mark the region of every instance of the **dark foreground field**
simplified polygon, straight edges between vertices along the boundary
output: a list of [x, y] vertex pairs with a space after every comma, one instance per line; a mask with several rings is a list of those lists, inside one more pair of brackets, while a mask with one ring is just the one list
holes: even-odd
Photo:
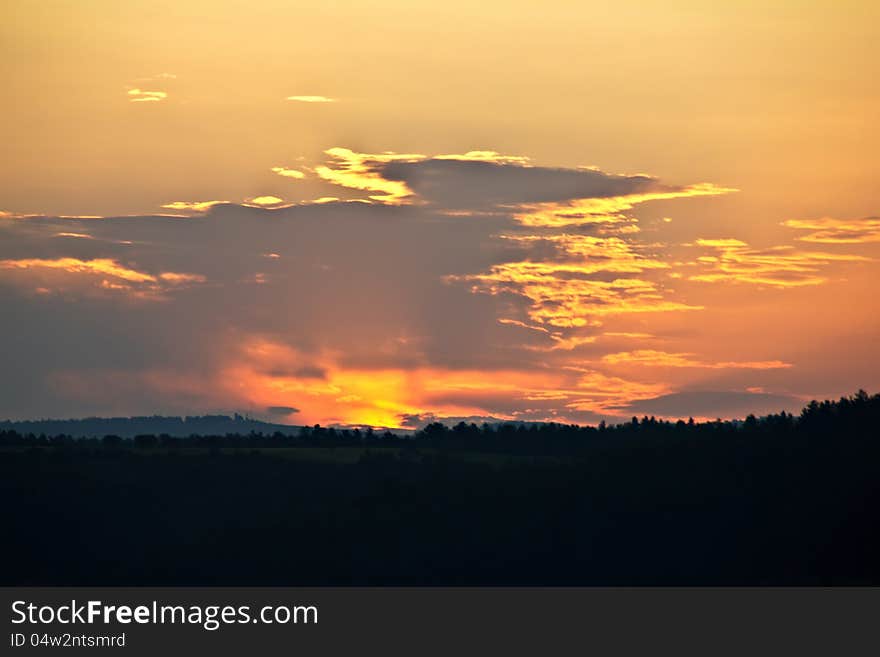
[[810, 406], [800, 418], [784, 414], [746, 423], [670, 424], [647, 420], [607, 429], [561, 427], [525, 428], [431, 427], [413, 439], [309, 431], [300, 437], [209, 437], [179, 440], [145, 436], [136, 441], [51, 439], [7, 433], [0, 436], [0, 477], [3, 585], [344, 585], [391, 584], [609, 585], [880, 584], [880, 440], [874, 435], [880, 418], [880, 396], [861, 395], [835, 403]]

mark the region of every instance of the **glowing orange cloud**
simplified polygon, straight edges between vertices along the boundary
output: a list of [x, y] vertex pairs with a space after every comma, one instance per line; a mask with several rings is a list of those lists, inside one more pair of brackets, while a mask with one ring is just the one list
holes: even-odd
[[740, 239], [697, 239], [695, 245], [716, 250], [716, 255], [697, 257], [697, 264], [709, 270], [705, 273], [688, 276], [689, 280], [705, 282], [728, 281], [732, 282], [758, 284], [781, 288], [823, 284], [828, 279], [818, 274], [822, 268], [834, 262], [865, 262], [871, 259], [860, 255], [797, 251], [792, 246], [778, 246], [761, 249], [753, 249]]
[[544, 244], [553, 245], [563, 256], [570, 256], [570, 260], [576, 264], [576, 271], [580, 273], [613, 272], [620, 273], [637, 273], [651, 269], [666, 269], [670, 267], [668, 263], [641, 255], [633, 244], [618, 237], [598, 237], [574, 234], [561, 234], [557, 235], [501, 235], [502, 239], [522, 244]]
[[32, 269], [37, 268], [62, 270], [71, 273], [84, 273], [111, 276], [122, 280], [139, 283], [157, 281], [155, 276], [122, 266], [114, 259], [104, 259], [82, 260], [75, 258], [59, 258], [57, 259], [34, 259], [4, 260], [0, 261], [0, 269]]
[[505, 325], [515, 326], [539, 332], [545, 334], [553, 341], [549, 346], [531, 345], [526, 345], [525, 348], [532, 351], [570, 351], [580, 346], [593, 343], [597, 340], [597, 336], [565, 336], [561, 331], [548, 329], [542, 326], [537, 326], [518, 320], [507, 318], [502, 318], [497, 321]]
[[164, 272], [158, 275], [161, 280], [172, 284], [178, 285], [196, 283], [203, 283], [207, 280], [205, 276], [191, 273]]
[[[659, 260], [641, 255], [631, 244], [620, 238], [562, 234], [558, 235], [503, 235], [503, 239], [524, 244], [541, 243], [553, 245], [566, 259], [561, 262], [537, 262], [528, 260], [494, 265], [488, 272], [474, 275], [449, 275], [445, 280], [470, 282], [472, 292], [496, 295], [506, 293], [522, 296], [532, 301], [527, 313], [532, 321], [557, 327], [579, 327], [598, 324], [601, 316], [640, 312], [662, 312], [699, 309], [699, 307], [665, 299], [658, 284], [641, 278], [618, 277], [611, 280], [592, 278], [599, 274], [637, 274], [647, 270], [666, 269], [670, 265]], [[558, 348], [572, 348], [585, 341], [558, 340]]]
[[571, 409], [615, 416], [625, 415], [617, 409], [638, 400], [650, 398], [668, 393], [671, 389], [667, 384], [659, 383], [644, 383], [632, 381], [619, 377], [607, 375], [598, 371], [576, 368], [570, 368], [581, 372], [574, 395], [575, 399], [567, 403], [566, 407]]
[[636, 382], [604, 374], [594, 369], [565, 367], [553, 370], [453, 370], [434, 367], [365, 369], [341, 367], [331, 353], [307, 354], [271, 339], [256, 336], [243, 339], [216, 377], [228, 404], [255, 409], [289, 405], [302, 410], [295, 417], [296, 423], [346, 424], [379, 427], [400, 427], [406, 416], [426, 415], [447, 416], [490, 416], [513, 420], [519, 418], [574, 421], [568, 413], [588, 411], [617, 416], [616, 407], [669, 392], [666, 384]]
[[608, 281], [583, 278], [583, 274], [591, 274], [601, 270], [589, 265], [542, 263], [524, 261], [494, 265], [488, 273], [462, 276], [448, 276], [447, 280], [472, 282], [472, 292], [495, 295], [508, 293], [526, 297], [532, 302], [527, 312], [533, 321], [559, 327], [576, 327], [599, 324], [598, 318], [608, 315], [627, 313], [679, 311], [700, 309], [702, 307], [664, 300], [657, 285], [647, 280], [632, 278], [619, 278]]
[[635, 205], [654, 200], [660, 200], [691, 197], [720, 195], [739, 191], [733, 188], [720, 187], [709, 183], [701, 183], [674, 190], [662, 190], [603, 198], [574, 199], [569, 201], [526, 204], [519, 206], [515, 215], [518, 222], [525, 226], [546, 227], [562, 227], [598, 223], [623, 223], [631, 221], [623, 212], [632, 209]]
[[806, 235], [796, 238], [801, 241], [834, 244], [854, 244], [880, 241], [880, 217], [870, 217], [865, 219], [849, 220], [842, 220], [830, 218], [825, 218], [810, 220], [790, 220], [783, 222], [784, 226], [796, 229], [813, 231]]
[[689, 353], [673, 353], [651, 350], [636, 350], [634, 351], [622, 352], [607, 354], [601, 358], [601, 362], [613, 365], [631, 365], [665, 367], [687, 368], [724, 369], [776, 369], [793, 367], [790, 363], [777, 360], [763, 361], [737, 361], [709, 362], [696, 359]]

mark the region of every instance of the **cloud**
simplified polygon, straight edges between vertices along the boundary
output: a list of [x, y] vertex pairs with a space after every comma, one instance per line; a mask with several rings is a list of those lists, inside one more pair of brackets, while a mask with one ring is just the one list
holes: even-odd
[[705, 419], [742, 417], [751, 413], [758, 415], [776, 412], [798, 410], [803, 404], [803, 399], [785, 394], [758, 393], [745, 391], [704, 391], [686, 391], [671, 393], [650, 398], [637, 400], [617, 408], [620, 412], [625, 413], [654, 415], [666, 418], [677, 419], [692, 417], [699, 419]]
[[737, 352], [736, 362], [707, 357], [698, 346], [659, 351], [669, 331], [716, 300], [690, 297], [697, 285], [671, 286], [671, 276], [784, 280], [830, 276], [840, 266], [869, 259], [844, 253], [818, 254], [786, 246], [757, 249], [739, 240], [703, 240], [690, 244], [702, 256], [689, 261], [679, 253], [687, 222], [676, 222], [676, 244], [663, 244], [662, 222], [647, 241], [630, 209], [659, 198], [686, 200], [721, 188], [666, 184], [649, 175], [616, 175], [590, 169], [535, 166], [529, 159], [486, 150], [454, 154], [359, 153], [342, 148], [327, 151], [327, 161], [301, 170], [316, 172], [311, 184], [339, 189], [338, 196], [293, 204], [255, 189], [248, 201], [178, 200], [164, 204], [165, 214], [95, 218], [0, 215], [0, 303], [14, 322], [0, 322], [0, 343], [16, 346], [0, 353], [0, 416], [219, 412], [244, 408], [271, 414], [270, 408], [300, 409], [296, 422], [401, 426], [417, 417], [492, 418], [529, 421], [589, 422], [625, 417], [634, 404], [690, 390], [706, 377], [736, 372], [736, 386], [764, 387], [771, 394], [795, 359]]
[[127, 93], [130, 102], [159, 102], [165, 100], [168, 96], [167, 92], [155, 90], [143, 90], [139, 88], [128, 89]]
[[407, 155], [390, 153], [378, 154], [357, 153], [345, 148], [332, 148], [325, 152], [332, 158], [330, 163], [314, 168], [317, 175], [325, 181], [347, 188], [374, 192], [368, 197], [374, 201], [395, 205], [403, 203], [412, 196], [412, 192], [403, 182], [388, 179], [383, 174], [383, 169], [389, 162], [422, 158], [422, 155]]
[[261, 207], [271, 207], [280, 205], [285, 203], [285, 201], [278, 197], [270, 195], [264, 195], [262, 196], [258, 196], [246, 199], [245, 204]]
[[78, 239], [95, 239], [90, 235], [82, 233], [66, 232], [60, 232], [55, 234], [55, 237], [69, 238]]
[[463, 154], [444, 154], [436, 155], [431, 159], [440, 160], [454, 160], [465, 161], [488, 162], [499, 164], [516, 164], [524, 166], [530, 164], [530, 158], [523, 156], [518, 156], [504, 155], [495, 151], [487, 150], [477, 150], [473, 151], [469, 151]]
[[296, 95], [294, 96], [288, 96], [286, 100], [295, 102], [312, 103], [328, 103], [337, 102], [337, 99], [319, 95]]
[[654, 191], [616, 196], [589, 198], [580, 198], [567, 201], [524, 204], [516, 216], [520, 223], [527, 226], [546, 227], [563, 227], [590, 224], [612, 224], [628, 222], [629, 218], [622, 214], [625, 210], [630, 210], [636, 205], [650, 201], [703, 196], [713, 196], [731, 193], [738, 190], [704, 183], [678, 188], [667, 188], [659, 187]]
[[657, 259], [643, 255], [631, 244], [618, 237], [597, 238], [592, 236], [563, 234], [559, 235], [501, 235], [502, 239], [529, 247], [551, 247], [551, 257], [541, 260], [532, 259], [499, 263], [480, 274], [451, 275], [446, 278], [451, 282], [469, 283], [471, 292], [494, 295], [513, 294], [527, 299], [530, 303], [526, 313], [528, 318], [537, 324], [564, 327], [599, 326], [603, 317], [625, 313], [664, 312], [700, 309], [696, 306], [666, 298], [660, 283], [642, 277], [620, 276], [624, 274], [640, 274], [648, 270], [666, 269], [670, 265]]
[[176, 201], [164, 204], [160, 207], [167, 209], [182, 211], [204, 212], [208, 210], [212, 207], [219, 204], [228, 203], [228, 201], [211, 200], [209, 201]]
[[287, 416], [301, 412], [299, 411], [301, 410], [294, 407], [288, 406], [270, 406], [266, 408], [266, 412], [272, 415]]
[[813, 231], [796, 239], [801, 241], [831, 244], [856, 244], [880, 241], [880, 217], [870, 217], [865, 219], [845, 220], [827, 218], [808, 220], [789, 220], [782, 222], [784, 226], [795, 229]]
[[620, 214], [638, 204], [650, 201], [687, 197], [725, 194], [736, 190], [706, 183], [684, 186], [664, 185], [651, 176], [610, 174], [591, 168], [556, 168], [533, 166], [527, 157], [503, 155], [494, 151], [471, 151], [460, 155], [446, 154], [429, 157], [421, 154], [377, 153], [359, 153], [343, 147], [326, 150], [332, 161], [315, 169], [318, 176], [330, 183], [349, 188], [374, 192], [369, 197], [372, 201], [391, 204], [425, 203], [451, 211], [474, 213], [490, 210], [515, 210], [514, 215], [520, 223], [530, 226], [568, 226], [592, 223], [613, 223], [629, 221]]
[[270, 168], [270, 170], [278, 175], [285, 177], [296, 179], [304, 179], [306, 174], [296, 169], [281, 167], [282, 166], [278, 166]]
[[42, 294], [77, 291], [88, 294], [119, 293], [132, 298], [158, 300], [166, 299], [165, 293], [181, 286], [206, 282], [206, 277], [196, 274], [168, 271], [152, 274], [128, 267], [111, 258], [98, 258], [86, 260], [70, 257], [52, 259], [34, 258], [0, 260], [0, 270], [19, 272], [26, 276], [21, 282]]
[[704, 282], [730, 282], [754, 284], [782, 288], [818, 285], [827, 281], [827, 277], [820, 273], [829, 265], [839, 262], [850, 263], [871, 261], [868, 257], [852, 254], [800, 251], [791, 246], [776, 246], [760, 249], [751, 247], [740, 239], [696, 239], [696, 246], [712, 249], [715, 255], [699, 256], [695, 263], [703, 269], [703, 273], [688, 276], [688, 280]]
[[16, 269], [56, 269], [65, 271], [69, 273], [87, 273], [108, 276], [135, 283], [152, 282], [157, 281], [155, 276], [124, 267], [114, 260], [110, 259], [81, 260], [74, 258], [59, 258], [55, 260], [41, 259], [0, 260], [0, 268], [9, 270]]
[[150, 82], [162, 80], [165, 81], [171, 80], [175, 80], [179, 77], [175, 74], [166, 72], [162, 72], [150, 76], [138, 78], [138, 82]]
[[674, 353], [652, 350], [637, 350], [633, 351], [605, 354], [600, 361], [612, 365], [628, 365], [658, 367], [719, 369], [771, 369], [790, 368], [791, 364], [779, 360], [761, 361], [705, 361], [695, 358], [693, 353]]

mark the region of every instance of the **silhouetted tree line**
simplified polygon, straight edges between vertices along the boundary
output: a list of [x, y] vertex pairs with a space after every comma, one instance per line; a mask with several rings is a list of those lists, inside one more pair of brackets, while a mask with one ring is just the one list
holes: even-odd
[[[205, 436], [174, 440], [155, 436], [76, 440], [4, 433], [0, 461], [0, 521], [4, 534], [0, 581], [4, 585], [454, 585], [880, 585], [880, 396], [862, 393], [833, 402], [810, 403], [798, 416], [784, 413], [737, 422], [667, 422], [645, 417], [611, 427], [430, 425], [410, 440], [389, 434], [310, 428], [295, 436]], [[277, 445], [358, 446], [355, 461], [304, 458], [312, 452], [259, 448]]]
[[[646, 416], [615, 425], [585, 426], [555, 423], [457, 424], [451, 428], [437, 421], [410, 435], [400, 435], [387, 431], [326, 428], [319, 425], [302, 427], [295, 432], [258, 432], [215, 434], [192, 434], [187, 437], [152, 433], [138, 434], [131, 440], [111, 433], [99, 438], [81, 438], [62, 433], [55, 435], [27, 433], [7, 429], [0, 431], [0, 446], [58, 446], [162, 448], [199, 447], [247, 448], [296, 447], [338, 447], [379, 446], [405, 448], [430, 448], [508, 454], [553, 455], [574, 455], [603, 446], [619, 445], [632, 438], [644, 445], [658, 440], [669, 446], [677, 441], [694, 439], [809, 438], [834, 432], [852, 436], [873, 433], [880, 424], [880, 394], [870, 395], [861, 390], [854, 395], [834, 401], [811, 401], [797, 417], [784, 411], [761, 417], [750, 415], [743, 421], [737, 420], [702, 422], [669, 421]], [[192, 424], [228, 419], [223, 416], [206, 416], [202, 418], [186, 418]]]
[[96, 417], [63, 420], [53, 419], [15, 421], [0, 421], [0, 431], [12, 431], [16, 433], [53, 436], [100, 437], [107, 435], [117, 435], [121, 437], [133, 437], [137, 435], [159, 435], [178, 436], [201, 435], [223, 435], [227, 433], [247, 434], [251, 432], [270, 433], [278, 432], [285, 433], [297, 432], [297, 427], [268, 423], [235, 413], [233, 416], [219, 415], [189, 416], [180, 417], [156, 416], [113, 417], [106, 418]]

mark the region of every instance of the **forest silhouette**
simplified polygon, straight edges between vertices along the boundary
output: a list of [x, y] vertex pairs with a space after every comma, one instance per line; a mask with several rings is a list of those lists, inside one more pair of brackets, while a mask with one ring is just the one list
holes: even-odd
[[558, 424], [430, 425], [408, 437], [380, 431], [306, 427], [291, 435], [283, 432], [188, 436], [141, 434], [131, 439], [115, 435], [87, 438], [0, 430], [0, 489], [3, 493], [4, 585], [880, 585], [880, 438], [880, 394], [859, 393], [836, 401], [810, 402], [798, 416], [786, 412], [742, 421], [671, 422], [643, 416], [618, 425], [580, 426]]

